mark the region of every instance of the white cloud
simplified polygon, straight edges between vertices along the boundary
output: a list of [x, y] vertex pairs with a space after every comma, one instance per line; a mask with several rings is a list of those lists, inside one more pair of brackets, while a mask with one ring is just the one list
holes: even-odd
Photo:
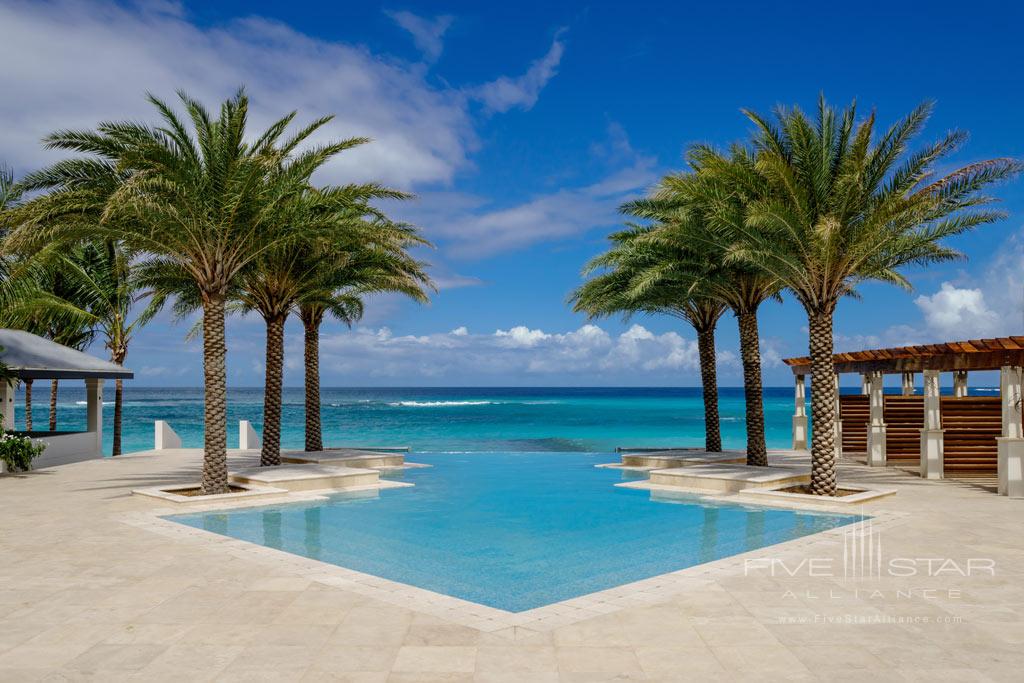
[[532, 330], [524, 326], [516, 326], [507, 331], [498, 329], [493, 335], [499, 339], [499, 344], [511, 348], [532, 348], [542, 341], [551, 338], [549, 335], [540, 330]]
[[454, 18], [449, 15], [443, 15], [430, 19], [416, 15], [408, 11], [398, 11], [384, 10], [386, 14], [400, 26], [412, 35], [416, 47], [421, 50], [428, 62], [433, 63], [438, 59], [443, 50], [443, 36], [452, 23]]
[[927, 327], [932, 331], [950, 340], [980, 337], [992, 335], [1002, 326], [999, 316], [987, 307], [984, 294], [980, 288], [959, 288], [948, 282], [943, 282], [939, 291], [930, 296], [922, 295], [915, 299], [915, 303], [923, 313]]
[[405, 187], [420, 183], [451, 182], [457, 171], [469, 167], [468, 156], [478, 144], [465, 93], [456, 88], [438, 88], [425, 81], [423, 69], [372, 53], [363, 47], [313, 38], [278, 22], [251, 16], [208, 28], [189, 23], [179, 5], [168, 3], [134, 6], [78, 0], [55, 0], [51, 2], [17, 2], [0, 4], [0, 59], [8, 67], [0, 70], [0, 88], [6, 95], [0, 101], [0, 145], [6, 162], [22, 171], [53, 160], [55, 154], [42, 151], [39, 138], [59, 128], [90, 127], [103, 120], [154, 117], [153, 108], [143, 100], [146, 90], [168, 99], [182, 87], [206, 103], [217, 104], [244, 83], [252, 96], [254, 130], [296, 107], [304, 121], [330, 112], [337, 115], [323, 137], [370, 136], [375, 142], [342, 155], [326, 169], [324, 180], [378, 179]]
[[472, 96], [482, 102], [489, 112], [505, 112], [513, 108], [528, 110], [534, 106], [542, 89], [557, 73], [557, 69], [564, 53], [565, 47], [562, 37], [567, 29], [563, 28], [557, 32], [547, 53], [541, 58], [533, 62], [525, 74], [517, 77], [503, 76], [471, 90]]
[[[541, 381], [545, 378], [583, 379], [596, 385], [605, 381], [634, 382], [646, 378], [647, 382], [683, 381], [683, 374], [692, 379], [700, 368], [696, 342], [672, 331], [656, 335], [639, 324], [618, 335], [612, 335], [596, 325], [588, 324], [570, 332], [552, 333], [523, 326], [515, 326], [489, 334], [473, 334], [464, 326], [445, 333], [395, 336], [386, 328], [359, 327], [350, 332], [336, 334], [324, 333], [321, 342], [321, 362], [324, 375], [342, 379], [359, 377], [431, 380], [454, 377], [485, 381], [512, 380]], [[734, 356], [726, 352], [722, 354], [726, 363]]]
[[[423, 227], [431, 239], [443, 240], [445, 254], [457, 258], [482, 258], [544, 242], [575, 237], [593, 229], [622, 224], [618, 208], [624, 201], [641, 196], [658, 178], [656, 158], [633, 151], [620, 127], [613, 123], [609, 128], [611, 153], [600, 153], [605, 175], [592, 183], [539, 194], [525, 201], [509, 206], [496, 206], [483, 197], [457, 192], [425, 192], [416, 204], [399, 207], [399, 211], [407, 211], [409, 220]], [[606, 162], [612, 162], [612, 168], [605, 168]]]

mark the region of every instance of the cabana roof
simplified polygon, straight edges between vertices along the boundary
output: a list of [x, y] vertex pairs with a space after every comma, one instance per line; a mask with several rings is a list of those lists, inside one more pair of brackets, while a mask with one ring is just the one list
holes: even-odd
[[[833, 360], [836, 373], [866, 373], [870, 372], [897, 373], [930, 370], [948, 371], [961, 370], [995, 370], [1005, 366], [1024, 366], [1024, 335], [999, 338], [971, 340], [860, 351], [834, 354]], [[796, 375], [806, 375], [811, 373], [811, 359], [807, 357], [783, 359]]]
[[0, 329], [0, 360], [7, 365], [11, 375], [20, 379], [131, 379], [134, 375], [131, 370], [33, 334], [20, 330]]

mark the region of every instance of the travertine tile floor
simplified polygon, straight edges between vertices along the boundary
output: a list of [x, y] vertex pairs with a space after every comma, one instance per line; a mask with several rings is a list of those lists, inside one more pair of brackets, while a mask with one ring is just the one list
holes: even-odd
[[[533, 681], [895, 680], [1019, 681], [1024, 670], [1024, 503], [960, 481], [925, 482], [903, 472], [844, 465], [841, 474], [845, 480], [899, 487], [899, 493], [866, 510], [897, 521], [875, 529], [885, 560], [916, 568], [914, 575], [848, 579], [850, 546], [844, 534], [828, 534], [748, 554], [737, 561], [688, 570], [686, 581], [667, 582], [641, 599], [572, 623], [480, 629], [411, 606], [385, 601], [288, 562], [269, 563], [230, 540], [197, 542], [193, 538], [169, 536], [129, 522], [161, 503], [127, 495], [132, 488], [193, 480], [199, 470], [197, 453], [179, 453], [85, 462], [0, 480], [0, 680], [140, 680]], [[928, 576], [924, 559], [937, 558], [931, 565], [940, 575]], [[973, 575], [960, 574], [975, 559]]]

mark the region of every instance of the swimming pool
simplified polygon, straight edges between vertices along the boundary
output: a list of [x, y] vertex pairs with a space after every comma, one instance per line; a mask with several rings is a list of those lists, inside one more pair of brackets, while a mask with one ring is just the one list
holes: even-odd
[[649, 492], [613, 486], [625, 476], [621, 471], [593, 467], [615, 459], [606, 453], [415, 453], [411, 459], [434, 467], [406, 470], [396, 476], [416, 487], [381, 490], [379, 496], [336, 494], [325, 501], [171, 516], [176, 522], [508, 611], [519, 612], [860, 521], [861, 517], [719, 503], [688, 496], [653, 501]]

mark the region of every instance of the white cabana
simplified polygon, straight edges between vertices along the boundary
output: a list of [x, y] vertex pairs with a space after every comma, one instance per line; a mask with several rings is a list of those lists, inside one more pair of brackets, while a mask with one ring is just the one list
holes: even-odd
[[[17, 380], [84, 380], [86, 389], [87, 418], [85, 431], [31, 431], [25, 433], [47, 443], [47, 449], [34, 465], [38, 468], [101, 456], [102, 440], [102, 389], [104, 379], [130, 379], [134, 376], [131, 370], [22, 330], [0, 329], [0, 360], [6, 365], [11, 376]], [[0, 381], [0, 411], [3, 415], [3, 427], [7, 430], [15, 430], [15, 383], [10, 381]]]

